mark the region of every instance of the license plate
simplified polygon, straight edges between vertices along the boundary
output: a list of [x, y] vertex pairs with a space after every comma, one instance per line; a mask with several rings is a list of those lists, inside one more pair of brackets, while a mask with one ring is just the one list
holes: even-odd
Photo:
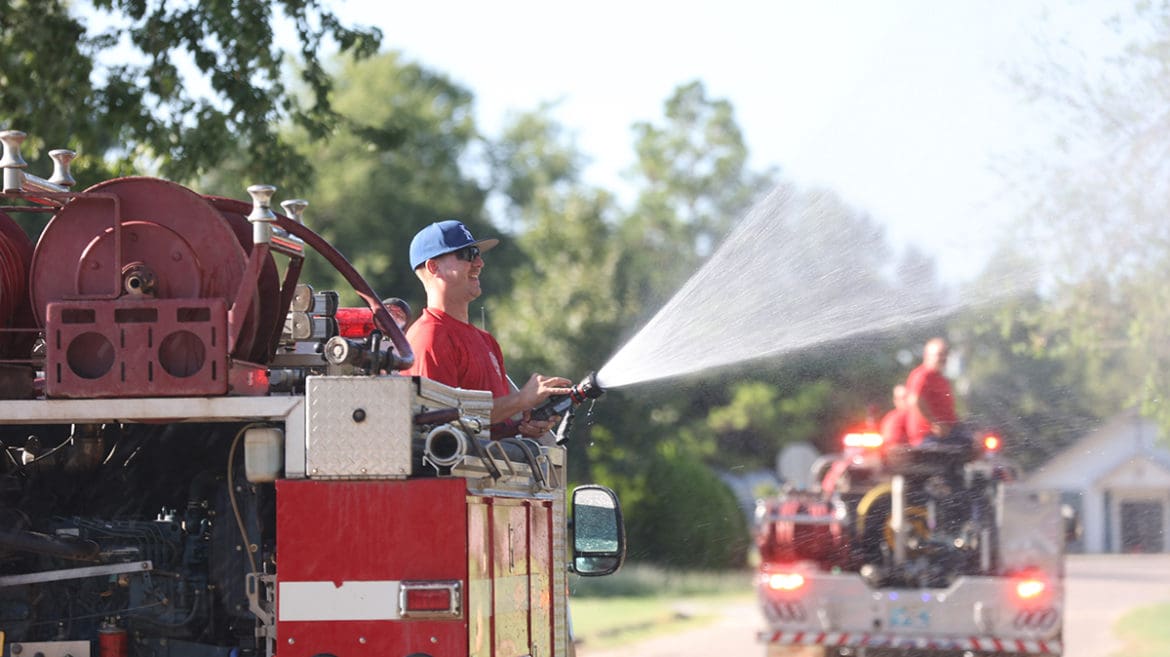
[[929, 629], [930, 625], [930, 615], [927, 609], [913, 606], [897, 606], [891, 608], [888, 624], [891, 629], [905, 629], [918, 630]]

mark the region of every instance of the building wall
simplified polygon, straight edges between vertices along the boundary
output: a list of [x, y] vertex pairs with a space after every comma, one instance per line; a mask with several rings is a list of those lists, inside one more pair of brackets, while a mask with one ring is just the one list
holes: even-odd
[[[1033, 473], [1025, 480], [1028, 487], [1061, 491], [1065, 499], [1079, 499], [1079, 517], [1083, 532], [1081, 542], [1070, 547], [1092, 553], [1157, 549], [1163, 552], [1170, 552], [1170, 450], [1159, 440], [1156, 425], [1133, 412], [1117, 415]], [[1134, 503], [1155, 505], [1142, 507], [1150, 512], [1141, 516], [1141, 522], [1131, 522], [1129, 541], [1122, 536], [1124, 510], [1134, 511]], [[1148, 530], [1157, 535], [1157, 540], [1151, 540], [1151, 534], [1146, 534], [1146, 541], [1139, 540], [1147, 529], [1146, 520], [1158, 523]]]

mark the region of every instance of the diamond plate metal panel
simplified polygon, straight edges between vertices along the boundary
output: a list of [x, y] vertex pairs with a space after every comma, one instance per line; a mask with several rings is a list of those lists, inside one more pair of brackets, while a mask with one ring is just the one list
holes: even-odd
[[358, 479], [406, 478], [411, 472], [413, 383], [409, 377], [308, 377], [306, 387], [306, 471], [309, 478]]

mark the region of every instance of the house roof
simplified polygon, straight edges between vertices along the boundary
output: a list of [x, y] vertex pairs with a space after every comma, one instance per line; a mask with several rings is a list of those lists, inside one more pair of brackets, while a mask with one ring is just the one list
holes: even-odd
[[1128, 410], [1112, 417], [1095, 430], [1087, 434], [1033, 472], [1027, 479], [1027, 483], [1036, 487], [1071, 489], [1084, 489], [1109, 476], [1128, 462], [1139, 458], [1148, 460], [1170, 471], [1170, 450], [1159, 443], [1159, 430], [1154, 422], [1141, 416], [1136, 410]]

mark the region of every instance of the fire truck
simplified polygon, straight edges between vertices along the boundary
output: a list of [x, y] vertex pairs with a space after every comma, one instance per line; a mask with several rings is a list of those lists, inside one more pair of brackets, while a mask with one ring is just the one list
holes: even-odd
[[[289, 200], [274, 212], [272, 186], [250, 186], [251, 202], [203, 195], [164, 179], [128, 176], [73, 192], [69, 150], [52, 151], [54, 170], [49, 179], [30, 174], [21, 153], [23, 132], [1, 131], [4, 206], [0, 209], [0, 635], [4, 657], [559, 657], [572, 653], [567, 607], [568, 577], [606, 575], [621, 567], [625, 544], [620, 507], [611, 490], [589, 485], [566, 491], [566, 448], [556, 440], [490, 439], [491, 394], [398, 374], [414, 359], [406, 339], [370, 287], [339, 252], [303, 224], [305, 201]], [[337, 292], [316, 291], [299, 279], [309, 249], [330, 262], [367, 306], [340, 310]], [[17, 212], [42, 226], [35, 243], [13, 219]]]
[[1018, 480], [1016, 467], [1001, 455], [1001, 437], [989, 432], [978, 439], [883, 447], [881, 434], [861, 431], [844, 435], [842, 451], [814, 461], [807, 486], [790, 486], [775, 497], [756, 504], [755, 536], [761, 559], [756, 587], [767, 627], [759, 636], [770, 656], [787, 654], [933, 656], [1061, 655], [1064, 543], [1077, 529], [1055, 492], [1026, 489]]

